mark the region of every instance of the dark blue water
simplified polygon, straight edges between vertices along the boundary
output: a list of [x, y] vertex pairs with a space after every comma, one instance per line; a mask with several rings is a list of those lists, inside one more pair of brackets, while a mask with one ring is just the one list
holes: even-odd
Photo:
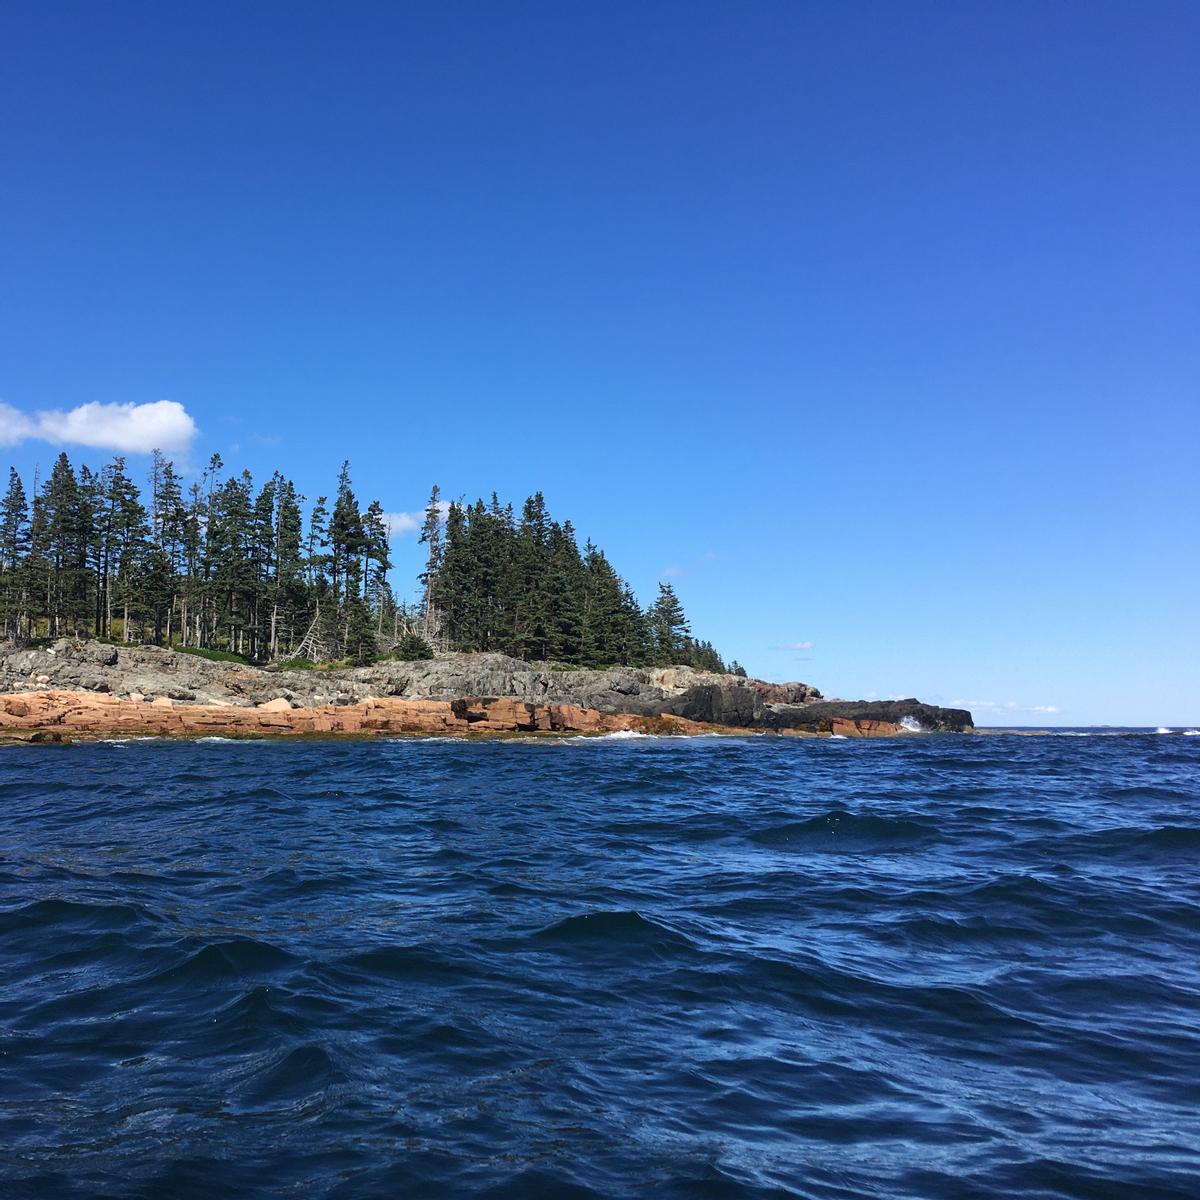
[[1184, 1198], [1200, 1195], [1200, 737], [946, 737], [870, 742], [701, 739], [548, 743], [141, 743], [0, 750], [0, 1192], [3, 1196], [618, 1197]]

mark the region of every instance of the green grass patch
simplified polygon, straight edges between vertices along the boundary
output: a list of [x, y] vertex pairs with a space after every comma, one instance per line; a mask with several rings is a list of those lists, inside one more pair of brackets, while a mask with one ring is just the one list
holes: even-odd
[[177, 647], [178, 652], [206, 659], [210, 661], [235, 663], [243, 665], [250, 665], [250, 660], [243, 656], [227, 651], [188, 646], [190, 647]]

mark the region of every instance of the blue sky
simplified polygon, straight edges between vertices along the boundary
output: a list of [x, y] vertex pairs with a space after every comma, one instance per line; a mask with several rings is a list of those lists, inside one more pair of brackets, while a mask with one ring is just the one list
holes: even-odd
[[[232, 469], [284, 467], [311, 497], [331, 489], [340, 458], [350, 457], [358, 493], [400, 513], [421, 507], [434, 480], [450, 495], [545, 493], [552, 511], [594, 538], [645, 599], [672, 577], [697, 630], [760, 676], [811, 680], [828, 693], [969, 701], [981, 724], [1200, 722], [1199, 477], [1200, 411], [1200, 8], [1191, 3], [888, 3], [7, 4], [0, 16], [0, 459], [28, 472], [62, 448], [89, 463], [156, 435], [194, 465], [218, 450]], [[400, 592], [418, 567], [412, 538], [397, 540]]]

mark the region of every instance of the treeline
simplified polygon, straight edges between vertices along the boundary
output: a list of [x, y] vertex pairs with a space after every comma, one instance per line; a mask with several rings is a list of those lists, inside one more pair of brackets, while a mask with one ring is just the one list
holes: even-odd
[[97, 472], [83, 465], [77, 473], [65, 454], [60, 454], [44, 484], [35, 480], [31, 499], [14, 469], [0, 507], [0, 631], [9, 639], [72, 634], [111, 638], [119, 628], [121, 640], [227, 651], [256, 660], [280, 657], [294, 649], [306, 634], [332, 656], [364, 661], [373, 657], [383, 621], [398, 613], [386, 575], [390, 568], [388, 528], [378, 500], [361, 511], [344, 464], [331, 510], [326, 496], [319, 497], [305, 522], [296, 485], [277, 472], [258, 489], [248, 471], [223, 479], [219, 454], [187, 491], [172, 463], [155, 451], [147, 490], [139, 489], [120, 456]]
[[14, 469], [0, 505], [0, 639], [16, 641], [70, 635], [228, 652], [256, 661], [287, 659], [371, 661], [381, 653], [414, 659], [438, 649], [504, 651], [520, 657], [583, 665], [688, 664], [719, 671], [724, 665], [710, 644], [693, 638], [678, 598], [666, 583], [647, 611], [591, 542], [580, 552], [571, 523], [552, 522], [540, 493], [526, 502], [517, 521], [510, 506], [442, 504], [436, 487], [426, 511], [422, 539], [429, 552], [418, 603], [399, 605], [391, 588], [388, 517], [378, 499], [362, 507], [353, 491], [348, 464], [344, 463], [331, 499], [320, 495], [305, 513], [306, 497], [279, 471], [257, 487], [248, 471], [226, 477], [219, 454], [187, 488], [171, 461], [155, 451], [146, 488], [139, 487], [120, 456], [99, 470], [75, 466], [61, 453], [47, 478], [27, 489]]
[[436, 487], [427, 508], [422, 540], [429, 548], [427, 571], [422, 577], [426, 605], [452, 645], [461, 650], [498, 650], [517, 657], [584, 665], [689, 665], [718, 672], [727, 669], [710, 642], [694, 639], [679, 599], [670, 584], [660, 582], [656, 601], [645, 611], [601, 550], [589, 541], [581, 551], [571, 521], [552, 521], [541, 492], [526, 500], [518, 519], [511, 504], [502, 506], [493, 492], [490, 503], [450, 503], [443, 518]]

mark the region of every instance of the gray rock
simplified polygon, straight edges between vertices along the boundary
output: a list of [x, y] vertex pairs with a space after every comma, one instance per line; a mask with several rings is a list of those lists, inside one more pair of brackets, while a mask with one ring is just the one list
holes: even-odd
[[167, 697], [180, 702], [253, 706], [281, 697], [298, 706], [353, 703], [372, 697], [392, 696], [410, 699], [458, 699], [466, 697], [508, 697], [531, 703], [569, 704], [601, 711], [653, 716], [667, 713], [694, 720], [754, 729], [815, 728], [831, 715], [897, 721], [908, 715], [930, 730], [971, 728], [970, 713], [908, 702], [826, 702], [816, 688], [804, 683], [775, 684], [681, 667], [564, 670], [495, 653], [441, 655], [432, 660], [382, 663], [355, 669], [292, 671], [256, 668], [153, 647], [110, 645], [64, 638], [47, 650], [0, 646], [0, 692], [28, 691], [46, 687]]

